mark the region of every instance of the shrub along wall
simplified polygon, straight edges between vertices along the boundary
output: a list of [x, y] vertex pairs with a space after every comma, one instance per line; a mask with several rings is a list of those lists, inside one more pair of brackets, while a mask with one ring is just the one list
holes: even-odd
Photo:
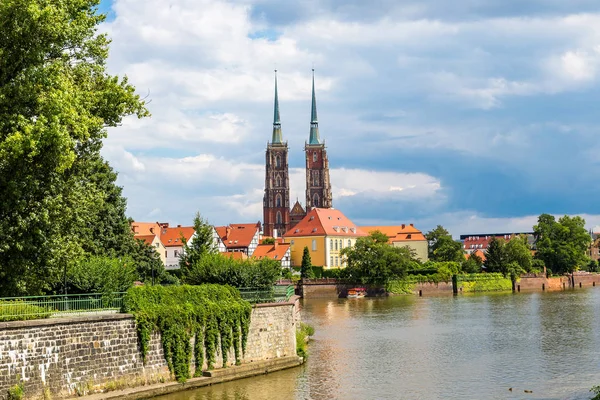
[[[144, 363], [140, 350], [137, 325], [133, 316], [124, 314], [68, 318], [7, 322], [0, 323], [0, 399], [6, 394], [9, 388], [23, 381], [27, 399], [39, 397], [46, 388], [59, 397], [86, 393], [91, 390], [108, 388], [126, 384], [135, 385], [173, 379], [165, 354], [165, 342], [158, 332], [151, 334], [147, 343]], [[263, 360], [294, 356], [296, 352], [296, 326], [299, 319], [297, 302], [252, 307], [246, 342], [246, 350], [238, 358], [242, 364]], [[236, 364], [236, 354], [233, 344], [224, 357], [221, 342], [217, 340], [213, 368]], [[193, 350], [196, 346], [193, 339], [186, 346], [185, 341], [173, 342]], [[195, 374], [194, 352], [192, 352], [190, 376]], [[208, 356], [204, 353], [203, 369], [207, 369]], [[174, 366], [180, 361], [172, 361]]]

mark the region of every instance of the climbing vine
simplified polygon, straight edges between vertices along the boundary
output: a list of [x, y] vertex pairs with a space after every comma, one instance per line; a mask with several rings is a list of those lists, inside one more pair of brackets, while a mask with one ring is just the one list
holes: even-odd
[[[217, 351], [220, 350], [224, 367], [227, 363], [229, 351], [233, 346], [236, 364], [240, 364], [242, 355], [245, 351], [249, 328], [251, 309], [250, 304], [241, 298], [239, 292], [232, 287], [213, 284], [196, 286], [144, 286], [131, 288], [125, 297], [123, 312], [132, 313], [136, 319], [142, 357], [145, 363], [148, 352], [150, 340], [153, 332], [161, 333], [163, 351], [169, 369], [178, 381], [183, 382], [191, 377], [190, 366], [193, 352], [196, 376], [200, 376], [205, 358], [208, 369], [212, 369], [216, 360]], [[192, 337], [195, 343], [192, 347]]]

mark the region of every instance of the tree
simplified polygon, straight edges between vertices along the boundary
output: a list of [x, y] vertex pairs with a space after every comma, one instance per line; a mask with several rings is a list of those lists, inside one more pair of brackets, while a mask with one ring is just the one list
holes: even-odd
[[314, 273], [312, 269], [312, 263], [310, 254], [309, 249], [306, 245], [303, 250], [303, 254], [301, 266], [301, 278], [304, 279], [314, 279]]
[[130, 258], [115, 258], [99, 256], [91, 256], [75, 264], [68, 272], [69, 293], [102, 293], [106, 294], [116, 292], [121, 292], [125, 291], [132, 286], [137, 276], [135, 265]]
[[196, 264], [207, 254], [212, 254], [217, 252], [213, 238], [213, 228], [206, 220], [201, 217], [200, 213], [196, 213], [193, 225], [195, 232], [189, 245], [187, 244], [187, 240], [182, 237], [182, 243], [184, 243], [183, 250], [184, 250], [180, 257], [179, 265], [183, 276], [185, 276], [190, 267]]
[[[512, 268], [513, 271], [519, 270], [522, 273], [531, 272], [532, 268], [532, 254], [526, 236], [517, 236], [510, 239], [504, 246], [505, 255], [507, 264], [515, 263], [519, 268]], [[508, 274], [508, 269], [505, 270]]]
[[547, 268], [556, 274], [570, 273], [582, 267], [588, 263], [589, 259], [586, 254], [591, 238], [585, 228], [585, 221], [580, 217], [570, 217], [565, 215], [556, 221], [554, 216], [547, 214], [541, 214], [538, 219], [538, 224], [534, 226], [534, 231], [536, 239], [536, 257], [544, 262]]
[[506, 255], [504, 247], [504, 241], [493, 236], [490, 241], [486, 250], [485, 255], [486, 259], [484, 264], [487, 272], [493, 272], [506, 273]]
[[384, 284], [393, 279], [400, 278], [405, 276], [409, 267], [413, 267], [414, 261], [411, 257], [411, 253], [409, 249], [405, 247], [395, 247], [387, 244], [387, 239], [382, 243], [382, 237], [375, 232], [369, 236], [360, 238], [356, 241], [355, 246], [342, 249], [342, 255], [347, 259], [347, 266], [344, 272], [346, 277], [355, 281], [367, 284]]
[[[65, 271], [88, 252], [95, 253], [98, 246], [88, 240], [97, 228], [108, 235], [98, 241], [110, 242], [110, 232], [113, 227], [124, 227], [123, 221], [107, 221], [105, 227], [97, 225], [105, 216], [121, 214], [101, 209], [113, 200], [99, 181], [88, 180], [87, 171], [103, 167], [99, 152], [108, 127], [116, 127], [125, 115], [136, 114], [139, 118], [149, 114], [127, 80], [107, 75], [105, 66], [109, 42], [105, 34], [97, 34], [97, 26], [106, 18], [97, 12], [98, 0], [5, 0], [0, 3], [0, 141], [0, 263], [0, 296], [41, 294], [57, 286], [62, 279]], [[105, 178], [104, 183], [115, 183]]]
[[271, 237], [269, 237], [264, 239], [263, 239], [261, 243], [264, 244], [271, 244], [271, 245], [275, 244], [275, 239]]
[[426, 237], [428, 241], [428, 246], [429, 258], [431, 261], [442, 262], [449, 262], [454, 261], [459, 262], [463, 262], [464, 258], [462, 246], [461, 242], [454, 241], [452, 237], [447, 230], [440, 225], [438, 225], [435, 229], [427, 233]]
[[148, 284], [171, 283], [176, 283], [177, 279], [171, 276], [166, 270], [160, 256], [154, 247], [142, 240], [136, 239], [134, 246], [134, 251], [130, 252], [133, 263], [135, 265], [137, 273], [137, 279]]
[[483, 261], [482, 260], [476, 253], [472, 253], [462, 264], [462, 271], [466, 273], [477, 273], [481, 272], [481, 266], [483, 265]]

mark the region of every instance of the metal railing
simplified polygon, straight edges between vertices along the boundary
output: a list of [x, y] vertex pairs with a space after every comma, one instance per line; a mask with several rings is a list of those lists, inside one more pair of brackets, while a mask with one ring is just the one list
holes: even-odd
[[122, 308], [124, 293], [119, 292], [117, 293], [103, 293], [38, 296], [20, 297], [0, 298], [0, 321], [7, 321], [24, 320], [57, 317], [94, 312], [117, 312]]
[[295, 287], [290, 285], [288, 286], [276, 286], [267, 289], [257, 288], [238, 288], [243, 299], [253, 304], [262, 303], [284, 302], [289, 300], [294, 295], [295, 291]]

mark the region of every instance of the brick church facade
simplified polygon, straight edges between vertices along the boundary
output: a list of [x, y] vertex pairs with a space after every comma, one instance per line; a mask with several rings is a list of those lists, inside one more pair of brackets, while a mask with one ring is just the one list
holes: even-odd
[[319, 135], [313, 69], [312, 88], [312, 102], [309, 140], [305, 143], [306, 177], [305, 208], [297, 200], [290, 210], [289, 199], [288, 146], [283, 140], [279, 109], [277, 79], [275, 75], [275, 93], [273, 131], [271, 141], [267, 144], [265, 168], [265, 188], [263, 202], [263, 232], [265, 236], [280, 237], [302, 220], [308, 211], [314, 208], [332, 208], [332, 196], [328, 161], [326, 148]]

